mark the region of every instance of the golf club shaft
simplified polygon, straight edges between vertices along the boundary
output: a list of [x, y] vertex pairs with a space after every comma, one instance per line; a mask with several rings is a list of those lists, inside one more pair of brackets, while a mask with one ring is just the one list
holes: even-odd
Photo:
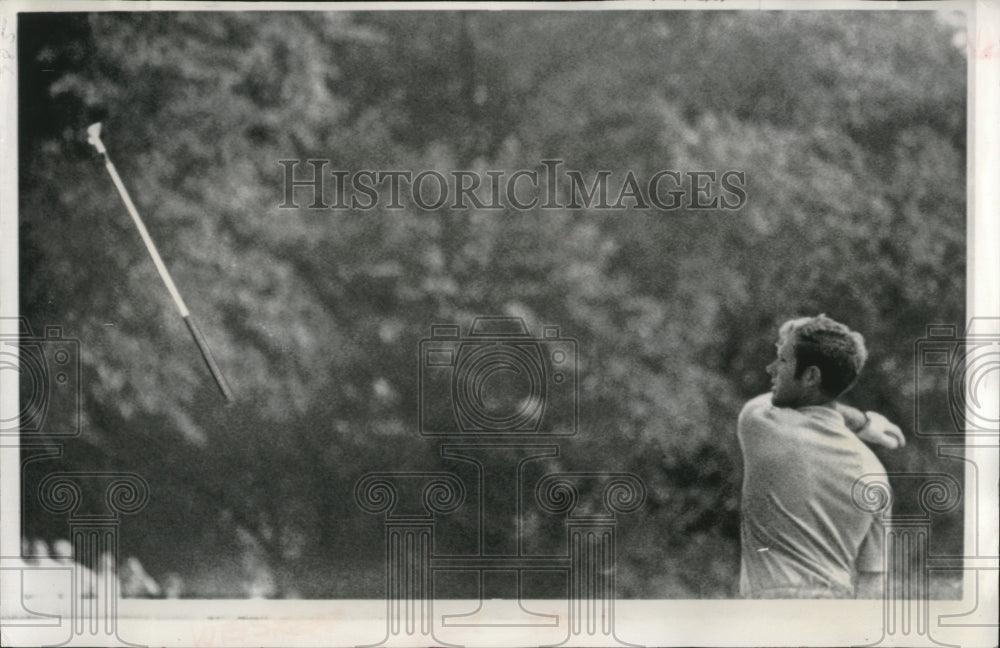
[[188, 318], [189, 312], [166, 267], [162, 260], [152, 239], [120, 178], [119, 174], [107, 154], [104, 155], [106, 167], [133, 221], [136, 226], [160, 276], [172, 297], [182, 317]]
[[185, 304], [155, 246], [114, 165], [101, 145], [98, 149], [104, 157], [106, 167], [132, 219], [135, 224], [161, 278], [170, 293], [223, 397], [228, 401], [233, 401], [232, 393], [208, 346], [207, 342], [191, 316]]

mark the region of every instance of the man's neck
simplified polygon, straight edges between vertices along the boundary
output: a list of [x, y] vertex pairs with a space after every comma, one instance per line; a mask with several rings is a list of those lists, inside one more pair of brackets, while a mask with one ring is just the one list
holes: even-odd
[[821, 393], [816, 393], [811, 397], [807, 398], [800, 404], [796, 407], [826, 407], [836, 409], [837, 405], [837, 400]]

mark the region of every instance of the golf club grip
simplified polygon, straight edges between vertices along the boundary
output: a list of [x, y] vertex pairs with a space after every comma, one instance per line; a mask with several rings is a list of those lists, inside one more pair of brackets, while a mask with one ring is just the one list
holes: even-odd
[[204, 337], [200, 330], [190, 315], [185, 315], [183, 318], [206, 363], [216, 383], [227, 402], [233, 402], [233, 395], [221, 371], [215, 361]]

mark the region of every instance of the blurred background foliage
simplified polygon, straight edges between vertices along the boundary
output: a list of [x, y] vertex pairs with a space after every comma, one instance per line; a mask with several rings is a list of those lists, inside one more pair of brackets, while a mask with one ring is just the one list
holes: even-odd
[[[36, 329], [55, 323], [81, 342], [83, 432], [56, 461], [31, 462], [25, 468], [25, 536], [64, 538], [67, 523], [38, 509], [32, 486], [52, 469], [129, 470], [151, 481], [151, 505], [121, 528], [122, 553], [138, 557], [152, 577], [182, 578], [184, 596], [373, 597], [383, 596], [383, 526], [353, 503], [353, 485], [368, 470], [458, 470], [417, 433], [417, 349], [433, 323], [469, 324], [476, 315], [523, 316], [534, 334], [549, 323], [579, 342], [580, 432], [545, 469], [634, 471], [649, 489], [645, 507], [621, 519], [618, 594], [646, 598], [733, 597], [738, 581], [740, 461], [734, 422], [743, 400], [767, 390], [776, 326], [787, 317], [825, 312], [864, 333], [872, 353], [866, 373], [848, 400], [861, 408], [879, 410], [912, 432], [915, 395], [945, 401], [945, 381], [914, 372], [914, 345], [931, 323], [964, 324], [966, 73], [955, 25], [932, 12], [599, 12], [154, 13], [22, 14], [20, 18], [20, 311]], [[284, 209], [281, 159], [329, 159], [328, 169], [537, 169], [541, 159], [558, 158], [587, 177], [603, 169], [647, 178], [660, 169], [746, 171], [748, 202], [740, 211], [460, 210], [332, 210]], [[239, 400], [225, 408], [83, 129], [103, 119], [104, 142]], [[889, 471], [962, 473], [961, 462], [939, 458], [931, 439], [912, 437], [905, 451], [879, 453]], [[962, 551], [962, 510], [934, 518], [935, 552]], [[565, 533], [557, 523], [532, 527], [531, 545], [558, 552]], [[921, 428], [950, 427], [944, 405]], [[474, 531], [473, 517], [451, 521], [460, 539]], [[896, 508], [916, 507], [913, 494], [900, 493]]]

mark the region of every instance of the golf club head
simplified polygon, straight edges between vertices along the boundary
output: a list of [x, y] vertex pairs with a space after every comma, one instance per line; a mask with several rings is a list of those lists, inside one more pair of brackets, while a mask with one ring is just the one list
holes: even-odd
[[101, 140], [100, 141], [101, 122], [98, 122], [91, 125], [87, 128], [88, 140], [87, 138], [88, 143], [94, 146], [98, 152], [104, 154], [106, 150]]

